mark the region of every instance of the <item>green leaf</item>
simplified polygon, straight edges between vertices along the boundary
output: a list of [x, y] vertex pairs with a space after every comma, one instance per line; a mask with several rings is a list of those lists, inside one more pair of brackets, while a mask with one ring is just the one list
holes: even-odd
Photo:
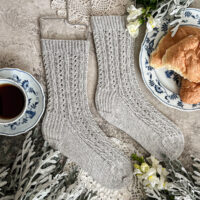
[[131, 155], [132, 159], [132, 160], [140, 162], [138, 163], [141, 164], [145, 162], [144, 157], [142, 156], [140, 157], [136, 155], [138, 154], [133, 154]]
[[142, 17], [141, 17], [138, 19], [141, 24], [143, 24], [146, 20]]

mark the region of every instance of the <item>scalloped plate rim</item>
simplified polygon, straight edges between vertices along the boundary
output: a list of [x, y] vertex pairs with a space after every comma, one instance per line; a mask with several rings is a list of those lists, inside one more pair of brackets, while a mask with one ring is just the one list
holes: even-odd
[[[0, 73], [4, 70], [8, 70], [12, 71], [16, 70], [16, 71], [24, 73], [33, 79], [38, 85], [40, 89], [42, 97], [43, 107], [39, 116], [33, 125], [26, 129], [26, 130], [11, 134], [5, 133], [0, 132], [0, 135], [3, 136], [7, 136], [9, 137], [16, 136], [26, 133], [35, 127], [38, 123], [42, 117], [45, 111], [46, 105], [45, 106], [46, 102], [46, 99], [44, 91], [41, 85], [36, 79], [33, 75], [28, 72], [25, 71], [18, 68], [0, 68]], [[0, 127], [2, 126], [1, 124]]]
[[[146, 82], [147, 80], [145, 78], [144, 72], [143, 70], [144, 66], [142, 66], [142, 61], [141, 56], [142, 58], [143, 49], [148, 33], [145, 33], [144, 39], [143, 40], [141, 46], [139, 57], [139, 66], [140, 68], [143, 81], [145, 84], [145, 85], [148, 89], [153, 95], [156, 99], [157, 99], [162, 103], [167, 106], [171, 108], [176, 109], [180, 111], [191, 112], [195, 111], [199, 111], [200, 110], [200, 106], [199, 108], [187, 109], [181, 108], [176, 105], [174, 105], [164, 102], [162, 98], [161, 98], [157, 95], [155, 93], [149, 86], [147, 82]], [[194, 11], [194, 10], [199, 12], [200, 14], [200, 9], [194, 8], [187, 8], [186, 11]], [[199, 27], [200, 29], [200, 24], [199, 26], [192, 24], [188, 24], [190, 23], [184, 25]], [[162, 87], [166, 89], [162, 84], [161, 82]], [[181, 26], [185, 26], [183, 25], [185, 24], [181, 25]], [[162, 37], [158, 40], [160, 41], [160, 40]], [[189, 103], [188, 105], [190, 105]], [[179, 97], [179, 94], [178, 95]]]

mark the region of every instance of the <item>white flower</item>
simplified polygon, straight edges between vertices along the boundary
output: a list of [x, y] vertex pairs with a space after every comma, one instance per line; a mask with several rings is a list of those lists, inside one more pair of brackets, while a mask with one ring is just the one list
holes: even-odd
[[148, 179], [149, 182], [151, 186], [151, 187], [155, 188], [154, 187], [159, 184], [159, 178], [155, 175], [151, 175], [153, 176], [149, 176]]
[[156, 166], [157, 172], [160, 176], [162, 173], [163, 167], [160, 165], [158, 165]]
[[158, 190], [156, 191], [163, 190], [168, 190], [173, 186], [172, 183], [168, 183], [167, 180], [167, 175], [170, 173], [165, 169], [167, 168], [163, 168], [161, 164], [159, 164], [159, 161], [154, 157], [152, 156], [148, 158], [149, 163], [152, 163], [150, 164], [146, 164], [148, 163], [144, 162], [140, 165], [136, 164], [134, 164], [135, 171], [134, 169], [134, 174], [136, 174], [139, 180], [146, 188], [153, 189]]
[[133, 5], [131, 5], [131, 6], [127, 8], [127, 11], [129, 14], [127, 18], [127, 20], [128, 22], [133, 21], [139, 16], [143, 13], [144, 9], [142, 8], [138, 8], [138, 9]]
[[148, 164], [146, 163], [142, 163], [140, 168], [142, 169], [140, 170], [144, 173], [148, 172], [150, 168]]
[[164, 176], [161, 176], [159, 180], [158, 187], [157, 185], [158, 190], [163, 190], [164, 189], [166, 185], [165, 178]]
[[151, 155], [149, 159], [151, 160], [152, 164], [153, 167], [156, 168], [157, 168], [158, 164], [159, 166], [159, 161], [153, 156]]
[[154, 31], [152, 30], [156, 27], [159, 27], [161, 22], [160, 23], [160, 19], [154, 19], [151, 15], [149, 18], [148, 16], [147, 29], [148, 32]]
[[162, 165], [159, 164], [159, 162], [155, 157], [151, 156], [147, 159], [151, 161], [152, 165], [152, 167], [156, 169], [158, 174], [161, 175], [163, 175], [165, 177], [170, 173], [165, 169], [167, 168], [163, 168]]
[[151, 175], [153, 176], [149, 176], [148, 179], [147, 179], [143, 181], [143, 185], [147, 187], [154, 188], [158, 185], [159, 181], [159, 178], [155, 175]]
[[127, 28], [130, 34], [133, 38], [136, 38], [138, 36], [139, 32], [139, 27], [141, 26], [141, 22], [138, 20], [133, 21], [135, 22], [130, 22], [127, 24]]
[[154, 168], [150, 168], [146, 173], [142, 175], [143, 180], [144, 179], [148, 179], [148, 177], [155, 175], [156, 175], [156, 169]]
[[135, 169], [134, 172], [135, 175], [141, 175], [142, 173], [140, 169]]
[[151, 164], [151, 166], [144, 162], [140, 166], [136, 164], [134, 165], [135, 171], [134, 171], [138, 178], [142, 183], [144, 186], [152, 189], [153, 188], [159, 191], [160, 190], [168, 190], [171, 186], [172, 188], [172, 184], [167, 182], [167, 175], [169, 174], [167, 170], [160, 165], [158, 160], [154, 157], [152, 156], [148, 158], [148, 160]]
[[170, 173], [165, 169], [167, 168], [162, 168], [161, 175], [165, 176], [165, 177]]
[[130, 5], [127, 9], [127, 11], [130, 15], [130, 13], [135, 11], [136, 10], [138, 9], [133, 5]]

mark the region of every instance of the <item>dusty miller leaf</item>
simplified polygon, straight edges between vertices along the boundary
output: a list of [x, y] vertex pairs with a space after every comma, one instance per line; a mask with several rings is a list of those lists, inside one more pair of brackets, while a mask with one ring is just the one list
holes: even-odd
[[158, 19], [162, 21], [162, 20], [166, 18], [167, 19], [170, 21], [170, 26], [172, 27], [171, 31], [172, 33], [172, 37], [175, 35], [179, 27], [182, 22], [182, 20], [184, 17], [184, 15], [186, 8], [190, 6], [190, 4], [195, 0], [166, 0], [158, 4], [157, 9], [152, 12], [152, 16], [154, 16], [154, 19]]
[[200, 186], [200, 159], [198, 159], [193, 156], [191, 156], [193, 163], [192, 165], [194, 170], [192, 176], [192, 177], [195, 181], [195, 184], [199, 186]]
[[8, 174], [9, 168], [3, 167], [1, 168], [0, 169], [0, 196], [1, 198], [4, 194], [5, 196], [3, 189], [3, 187], [7, 184], [7, 180], [6, 179]]
[[22, 150], [19, 151], [11, 169], [3, 168], [0, 169], [0, 183], [2, 186], [2, 193], [0, 190], [0, 200], [42, 200], [46, 199], [51, 200], [65, 199], [74, 200], [91, 200], [95, 194], [93, 191], [89, 191], [84, 187], [81, 189], [77, 187], [78, 183], [77, 177], [79, 168], [77, 166], [71, 170], [63, 171], [66, 160], [59, 152], [54, 150], [43, 140], [40, 127], [38, 127], [28, 133], [24, 141]]

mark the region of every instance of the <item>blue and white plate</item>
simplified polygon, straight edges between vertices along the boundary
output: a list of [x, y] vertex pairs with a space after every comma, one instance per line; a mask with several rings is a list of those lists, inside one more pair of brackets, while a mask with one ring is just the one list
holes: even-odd
[[[189, 111], [200, 110], [200, 103], [191, 105], [182, 102], [179, 95], [179, 91], [181, 78], [174, 72], [163, 68], [161, 69], [154, 69], [150, 66], [149, 61], [151, 54], [157, 46], [161, 38], [167, 33], [169, 26], [169, 21], [165, 20], [160, 28], [156, 28], [151, 32], [146, 34], [142, 44], [139, 58], [141, 71], [144, 82], [147, 87], [152, 93], [156, 98], [166, 105], [183, 111]], [[182, 25], [195, 26], [200, 28], [200, 10], [193, 8], [188, 8], [185, 13], [185, 17], [182, 21]]]
[[0, 124], [0, 135], [13, 136], [19, 135], [24, 133], [28, 131], [34, 127], [39, 121], [41, 117], [44, 112], [45, 106], [45, 96], [42, 88], [38, 81], [30, 74], [26, 72], [19, 69], [9, 68], [3, 68], [1, 69], [0, 70], [0, 77], [3, 78], [10, 79], [14, 81], [22, 86], [26, 92], [28, 99], [28, 106], [26, 110], [24, 115], [17, 121], [13, 123], [6, 125]]

